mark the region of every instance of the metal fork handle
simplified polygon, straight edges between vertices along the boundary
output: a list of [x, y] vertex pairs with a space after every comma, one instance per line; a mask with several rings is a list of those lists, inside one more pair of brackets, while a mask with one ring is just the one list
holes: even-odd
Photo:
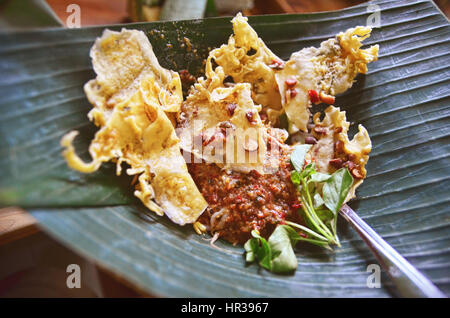
[[387, 272], [396, 286], [400, 296], [405, 297], [421, 297], [442, 298], [446, 297], [434, 284], [414, 267], [402, 256], [393, 248], [351, 209], [347, 204], [344, 204], [340, 211], [341, 216], [348, 221], [366, 243], [372, 251], [380, 264]]

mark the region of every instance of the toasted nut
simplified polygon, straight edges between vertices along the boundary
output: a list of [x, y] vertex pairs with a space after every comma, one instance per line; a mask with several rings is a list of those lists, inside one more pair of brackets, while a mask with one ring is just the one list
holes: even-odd
[[312, 136], [309, 136], [305, 137], [305, 144], [316, 144], [317, 142], [316, 138], [315, 138]]
[[320, 93], [320, 100], [324, 103], [331, 105], [334, 104], [335, 100], [335, 97], [327, 94], [322, 91]]
[[341, 140], [337, 140], [339, 141], [336, 141], [334, 146], [335, 150], [335, 152], [339, 154], [339, 153], [343, 153], [344, 149], [344, 144]]
[[268, 118], [268, 117], [266, 113], [260, 113], [260, 118], [262, 122], [265, 122]]
[[226, 106], [226, 107], [228, 114], [230, 117], [233, 116], [234, 113], [237, 106], [237, 104], [233, 103], [231, 103]]
[[326, 129], [324, 127], [316, 126], [315, 126], [313, 130], [315, 133], [320, 134], [326, 134]]
[[284, 64], [285, 64], [283, 61], [274, 59], [273, 61], [272, 59], [272, 64], [269, 65], [269, 67], [273, 69], [280, 70], [284, 68]]
[[334, 130], [335, 133], [341, 133], [342, 131], [342, 127], [335, 127]]
[[261, 177], [261, 174], [257, 171], [253, 169], [253, 171], [252, 169], [249, 173], [249, 175], [255, 178], [257, 178]]
[[234, 128], [234, 125], [228, 121], [222, 121], [224, 122], [220, 122], [218, 126], [221, 128]]
[[347, 161], [342, 165], [346, 167], [351, 171], [356, 167], [355, 163], [351, 161]]
[[363, 177], [363, 176], [359, 168], [355, 168], [350, 171], [353, 176], [358, 179], [362, 179]]
[[257, 150], [259, 146], [257, 141], [251, 138], [245, 138], [243, 146], [244, 149], [249, 152], [252, 152]]
[[293, 88], [294, 89], [290, 89], [290, 96], [291, 98], [295, 98], [295, 97], [298, 93], [297, 89]]
[[249, 111], [246, 113], [246, 117], [249, 122], [252, 123], [256, 122], [256, 120], [254, 118], [254, 113], [253, 111]]
[[338, 158], [334, 158], [336, 159], [331, 159], [329, 162], [329, 164], [338, 169], [342, 167], [343, 162], [342, 159]]
[[217, 134], [220, 134], [219, 138], [222, 140], [226, 140], [226, 138], [229, 134], [230, 137], [233, 133], [233, 129], [232, 128], [228, 128], [220, 127]]
[[297, 79], [295, 78], [288, 78], [290, 79], [286, 79], [285, 82], [286, 86], [290, 88], [295, 86], [297, 83]]

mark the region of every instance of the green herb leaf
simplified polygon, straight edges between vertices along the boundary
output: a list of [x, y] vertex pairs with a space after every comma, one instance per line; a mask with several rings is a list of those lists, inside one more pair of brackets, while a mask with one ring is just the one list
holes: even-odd
[[312, 173], [310, 181], [313, 182], [324, 182], [330, 179], [331, 175], [324, 173], [317, 172], [313, 174]]
[[[326, 182], [324, 186], [325, 188], [331, 180], [331, 184], [338, 183], [344, 181], [343, 194], [347, 195], [349, 188], [346, 183], [347, 179], [346, 176], [342, 177], [339, 173], [331, 175], [331, 176], [325, 173], [320, 173], [316, 171], [314, 163], [306, 165], [300, 173], [295, 173], [290, 177], [294, 184], [299, 184], [298, 189], [300, 193], [302, 203], [303, 203], [301, 212], [306, 225], [308, 227], [317, 235], [326, 238], [325, 245], [323, 241], [310, 242], [325, 247], [329, 249], [329, 244], [335, 244], [340, 246], [336, 231], [337, 213], [331, 211], [330, 213], [332, 217], [330, 221], [329, 217], [323, 218], [314, 210], [321, 208], [326, 202], [320, 194], [316, 192], [318, 183]], [[338, 197], [338, 202], [334, 205], [340, 207], [342, 204], [343, 200], [339, 202], [339, 195]], [[352, 178], [350, 185], [350, 187], [353, 181]]]
[[298, 171], [292, 171], [291, 174], [291, 180], [293, 184], [297, 186], [300, 185], [301, 181], [300, 174]]
[[294, 253], [293, 248], [297, 241], [301, 238], [295, 230], [286, 225], [278, 225], [267, 241], [253, 230], [252, 233], [253, 238], [252, 238], [247, 241], [244, 246], [246, 253], [246, 262], [253, 262], [257, 259], [260, 266], [270, 271], [277, 273], [283, 273], [293, 271], [297, 268], [298, 263]]
[[302, 171], [304, 165], [305, 157], [307, 153], [310, 149], [312, 145], [305, 144], [301, 144], [303, 145], [297, 145], [295, 146], [293, 151], [291, 154], [291, 162], [294, 167], [297, 171]]
[[[308, 243], [316, 245], [327, 249], [332, 250], [326, 238], [303, 226], [302, 225], [287, 221], [285, 226], [288, 234], [291, 240], [292, 246], [295, 246], [298, 241], [308, 242]], [[308, 238], [299, 235], [292, 227], [298, 228], [310, 235]]]
[[300, 177], [303, 179], [309, 178], [312, 175], [316, 173], [317, 173], [315, 169], [315, 164], [313, 163], [306, 165], [301, 173]]
[[313, 198], [314, 202], [313, 204], [315, 209], [319, 208], [320, 207], [324, 204], [324, 201], [319, 193], [316, 193]]
[[330, 225], [334, 222], [331, 222], [335, 217], [334, 213], [327, 208], [325, 207], [314, 210], [315, 211], [319, 218], [325, 223], [330, 223]]
[[268, 241], [270, 247], [272, 251], [272, 272], [279, 273], [283, 273], [293, 271], [297, 268], [298, 262], [294, 252], [293, 247], [297, 241], [296, 239], [299, 235], [295, 230], [290, 227], [286, 225], [278, 225], [275, 230], [270, 237]]
[[[321, 241], [327, 242], [327, 238], [315, 232], [309, 228], [305, 226], [299, 224], [293, 223], [295, 222], [286, 221], [285, 223], [290, 226], [301, 230], [310, 237], [312, 237], [317, 240], [317, 239]], [[304, 239], [300, 236], [299, 235], [298, 237], [294, 239], [298, 240], [302, 240]], [[293, 237], [290, 238], [293, 239]]]
[[248, 263], [254, 262], [256, 257], [255, 254], [258, 248], [259, 243], [258, 239], [252, 238], [251, 238], [244, 244], [244, 248], [246, 252], [246, 262], [250, 262]]
[[244, 248], [246, 252], [246, 262], [252, 262], [258, 259], [260, 266], [269, 270], [273, 269], [272, 268], [272, 251], [267, 241], [262, 237], [254, 230], [251, 233], [253, 237], [244, 244]]
[[327, 207], [328, 207], [336, 216], [347, 195], [349, 190], [353, 183], [353, 178], [347, 168], [341, 168], [334, 173], [328, 181], [324, 184], [322, 192], [323, 192], [323, 199]]

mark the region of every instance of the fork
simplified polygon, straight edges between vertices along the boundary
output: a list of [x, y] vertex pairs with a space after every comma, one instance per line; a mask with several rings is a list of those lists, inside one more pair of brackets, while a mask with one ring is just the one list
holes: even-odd
[[345, 203], [341, 208], [340, 215], [351, 224], [351, 225], [366, 243], [374, 254], [380, 264], [386, 271], [392, 280], [396, 287], [400, 296], [414, 298], [447, 298], [434, 284], [413, 266], [380, 236], [365, 222]]

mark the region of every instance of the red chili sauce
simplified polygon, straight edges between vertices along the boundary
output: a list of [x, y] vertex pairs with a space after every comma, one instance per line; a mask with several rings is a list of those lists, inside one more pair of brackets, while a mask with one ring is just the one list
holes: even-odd
[[254, 170], [249, 173], [245, 173], [223, 170], [214, 164], [200, 163], [189, 164], [188, 169], [199, 189], [208, 203], [210, 205], [198, 220], [212, 233], [219, 233], [219, 237], [224, 239], [234, 244], [243, 243], [251, 237], [251, 231], [256, 228], [262, 236], [267, 238], [273, 231], [276, 225], [288, 219], [297, 222], [302, 222], [298, 213], [299, 205], [296, 189], [289, 178], [292, 170], [289, 153], [283, 153], [280, 157], [280, 167], [274, 174], [260, 174]]

